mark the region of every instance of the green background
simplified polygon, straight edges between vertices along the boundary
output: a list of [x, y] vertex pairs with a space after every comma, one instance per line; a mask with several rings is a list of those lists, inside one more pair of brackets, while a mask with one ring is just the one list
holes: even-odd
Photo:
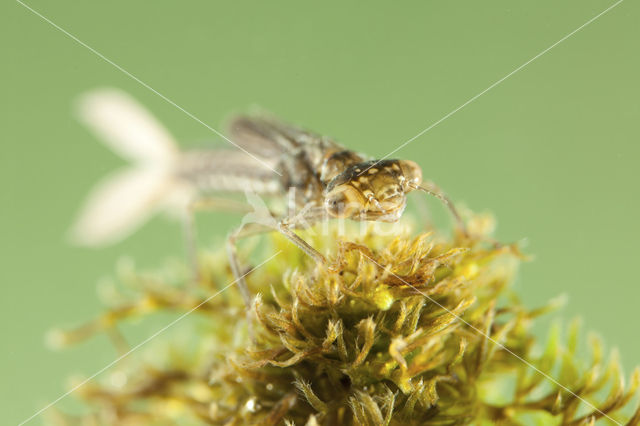
[[[351, 148], [381, 157], [613, 4], [606, 0], [397, 2], [322, 2], [322, 6], [296, 2], [81, 2], [31, 0], [30, 6], [216, 129], [229, 113], [258, 105], [290, 121], [332, 136]], [[515, 287], [528, 306], [536, 306], [559, 294], [568, 293], [569, 303], [559, 314], [563, 319], [581, 315], [587, 328], [601, 334], [608, 346], [619, 347], [627, 371], [640, 362], [640, 342], [638, 328], [640, 207], [638, 169], [640, 116], [639, 2], [627, 0], [395, 154], [415, 161], [456, 200], [477, 211], [491, 210], [498, 219], [497, 237], [505, 241], [525, 239], [535, 260], [523, 266]], [[2, 6], [2, 101], [0, 256], [0, 410], [3, 425], [20, 422], [66, 390], [67, 377], [77, 373], [89, 376], [117, 356], [103, 336], [63, 352], [52, 352], [44, 346], [44, 335], [51, 327], [78, 324], [100, 311], [95, 283], [112, 274], [118, 259], [128, 254], [139, 264], [149, 268], [182, 254], [180, 226], [158, 217], [122, 244], [98, 251], [71, 247], [64, 237], [83, 198], [98, 179], [123, 164], [72, 117], [72, 101], [85, 90], [111, 85], [130, 92], [159, 117], [183, 146], [224, 145], [220, 138], [19, 4], [9, 1]], [[203, 218], [204, 240], [219, 245], [236, 217]], [[155, 329], [137, 329], [138, 342]]]

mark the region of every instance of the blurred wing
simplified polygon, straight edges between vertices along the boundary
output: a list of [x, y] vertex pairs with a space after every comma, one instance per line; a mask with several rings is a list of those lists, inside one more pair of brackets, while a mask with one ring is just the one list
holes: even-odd
[[71, 237], [76, 244], [91, 246], [101, 246], [116, 242], [128, 235], [151, 216], [161, 205], [166, 188], [166, 171], [156, 168], [133, 168], [117, 172], [113, 175], [106, 178], [93, 190], [83, 208], [72, 230]]
[[230, 122], [229, 131], [232, 140], [247, 151], [264, 158], [272, 158], [285, 153], [296, 152], [300, 147], [310, 146], [325, 147], [338, 145], [320, 136], [269, 117], [240, 116]]
[[89, 126], [114, 151], [123, 157], [137, 162], [148, 163], [165, 163], [171, 161], [177, 155], [177, 150], [174, 140], [168, 131], [144, 108], [137, 101], [127, 94], [117, 89], [101, 89], [87, 93], [81, 97], [78, 109], [78, 114], [81, 120]]
[[229, 126], [229, 133], [233, 142], [251, 153], [263, 158], [273, 158], [278, 156], [285, 152], [293, 150], [298, 145], [296, 141], [290, 138], [278, 128], [261, 118], [245, 116], [241, 116], [232, 120]]

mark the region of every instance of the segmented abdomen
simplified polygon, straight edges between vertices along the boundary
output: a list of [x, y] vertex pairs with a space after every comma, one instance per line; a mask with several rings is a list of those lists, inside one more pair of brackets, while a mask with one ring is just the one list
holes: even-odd
[[184, 180], [202, 192], [242, 192], [249, 191], [264, 194], [274, 194], [284, 192], [281, 177], [273, 170], [277, 170], [277, 161], [260, 159], [260, 161], [241, 151], [225, 150], [211, 150], [209, 151], [192, 151], [184, 153], [178, 163], [176, 172], [179, 179]]

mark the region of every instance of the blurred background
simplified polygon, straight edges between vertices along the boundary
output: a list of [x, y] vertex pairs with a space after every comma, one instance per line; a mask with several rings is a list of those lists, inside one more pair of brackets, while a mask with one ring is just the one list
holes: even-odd
[[[350, 148], [380, 157], [388, 153], [613, 4], [606, 0], [409, 2], [393, 6], [384, 1], [357, 5], [325, 1], [321, 7], [295, 2], [83, 2], [30, 0], [29, 6], [216, 129], [228, 115], [258, 105], [289, 121], [332, 136]], [[608, 347], [618, 347], [627, 370], [640, 363], [640, 341], [637, 327], [640, 283], [637, 272], [640, 204], [638, 163], [640, 127], [639, 2], [625, 1], [396, 153], [395, 157], [413, 159], [458, 202], [476, 211], [491, 211], [498, 220], [497, 237], [502, 241], [527, 240], [525, 250], [536, 258], [523, 266], [514, 287], [528, 306], [537, 306], [560, 294], [568, 294], [568, 305], [556, 315], [564, 319], [582, 316], [586, 328], [600, 333]], [[0, 410], [5, 424], [20, 422], [66, 391], [69, 376], [93, 374], [118, 356], [104, 336], [56, 353], [45, 347], [44, 336], [51, 327], [76, 325], [95, 316], [101, 309], [95, 286], [104, 277], [112, 276], [118, 260], [127, 255], [143, 268], [152, 268], [183, 255], [180, 225], [158, 216], [125, 242], [98, 251], [68, 245], [65, 235], [89, 189], [102, 177], [125, 163], [109, 151], [73, 117], [73, 102], [83, 91], [106, 86], [123, 88], [147, 106], [185, 147], [226, 145], [216, 135], [15, 1], [2, 5], [2, 144], [0, 160], [0, 286]], [[210, 246], [219, 245], [238, 218], [223, 214], [200, 217], [200, 239]], [[156, 331], [157, 326], [135, 331], [133, 344]], [[72, 404], [72, 396], [59, 404]]]

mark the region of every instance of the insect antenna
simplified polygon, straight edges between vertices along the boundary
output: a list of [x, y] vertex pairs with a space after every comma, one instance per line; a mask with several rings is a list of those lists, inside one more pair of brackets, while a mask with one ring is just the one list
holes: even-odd
[[450, 211], [456, 222], [458, 227], [464, 236], [467, 237], [469, 236], [467, 228], [465, 224], [452, 201], [433, 183], [423, 183], [423, 185], [410, 185], [414, 188], [422, 191], [426, 193], [439, 199]]

